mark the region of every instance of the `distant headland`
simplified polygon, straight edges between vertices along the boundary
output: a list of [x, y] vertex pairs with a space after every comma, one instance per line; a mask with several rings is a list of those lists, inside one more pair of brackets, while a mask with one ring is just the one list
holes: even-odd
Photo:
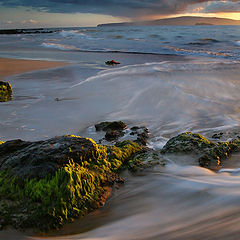
[[236, 20], [224, 18], [208, 17], [200, 17], [186, 16], [182, 16], [184, 17], [169, 18], [161, 19], [150, 21], [129, 22], [113, 23], [103, 24], [99, 24], [98, 27], [113, 26], [145, 26], [164, 25], [184, 25], [188, 26], [195, 25], [240, 25], [240, 20]]

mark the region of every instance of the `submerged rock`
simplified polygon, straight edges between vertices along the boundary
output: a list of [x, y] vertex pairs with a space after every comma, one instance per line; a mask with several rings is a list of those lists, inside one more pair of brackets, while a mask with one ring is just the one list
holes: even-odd
[[216, 133], [212, 135], [212, 138], [215, 139], [220, 139], [223, 135], [222, 131], [221, 133]]
[[138, 144], [130, 141], [125, 141], [120, 143], [116, 146], [102, 146], [97, 144], [91, 139], [74, 136], [62, 136], [53, 138], [48, 140], [35, 142], [26, 142], [19, 140], [9, 141], [0, 145], [0, 204], [1, 226], [11, 225], [17, 228], [27, 228], [31, 227], [46, 231], [50, 229], [57, 229], [67, 222], [71, 222], [75, 218], [86, 214], [102, 205], [106, 199], [108, 186], [111, 186], [118, 177], [117, 173], [122, 166], [127, 164], [131, 157], [142, 149]]
[[226, 157], [233, 152], [240, 151], [240, 137], [227, 142], [219, 142], [215, 143], [207, 139], [199, 134], [195, 134], [190, 132], [186, 132], [179, 135], [170, 139], [163, 148], [161, 152], [163, 154], [175, 153], [194, 154], [198, 156], [199, 165], [203, 167], [214, 168], [218, 167]]
[[124, 122], [120, 121], [115, 121], [111, 122], [102, 122], [98, 124], [95, 125], [96, 132], [97, 131], [104, 131], [106, 132], [105, 137], [106, 140], [109, 141], [114, 141], [118, 139], [120, 137], [124, 135], [123, 130], [126, 129], [127, 125]]
[[96, 132], [97, 131], [102, 131], [106, 132], [105, 137], [106, 138], [99, 140], [102, 142], [103, 140], [107, 140], [109, 142], [116, 141], [120, 138], [123, 137], [128, 140], [134, 141], [140, 145], [145, 146], [147, 145], [147, 141], [149, 137], [149, 132], [147, 128], [143, 126], [135, 126], [131, 128], [132, 129], [127, 128], [127, 124], [121, 121], [115, 121], [113, 122], [102, 122], [95, 125]]
[[149, 137], [149, 131], [146, 127], [142, 126], [143, 127], [135, 126], [130, 129], [131, 133], [129, 134], [133, 136], [136, 135], [137, 137], [138, 138], [134, 141], [141, 145], [145, 146], [147, 145], [147, 141]]
[[6, 82], [0, 81], [0, 102], [4, 102], [8, 101], [12, 99], [12, 88], [10, 83]]

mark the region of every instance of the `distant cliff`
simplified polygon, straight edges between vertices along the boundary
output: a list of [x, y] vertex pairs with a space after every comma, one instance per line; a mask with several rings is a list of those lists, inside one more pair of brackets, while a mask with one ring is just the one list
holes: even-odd
[[[142, 26], [161, 25], [240, 25], [240, 20], [235, 20], [223, 18], [207, 17], [195, 17], [188, 16], [184, 17], [170, 18], [156, 20], [152, 21], [131, 22], [113, 23], [103, 24], [99, 24], [98, 27], [113, 26]], [[203, 24], [198, 24], [200, 23], [205, 23]]]

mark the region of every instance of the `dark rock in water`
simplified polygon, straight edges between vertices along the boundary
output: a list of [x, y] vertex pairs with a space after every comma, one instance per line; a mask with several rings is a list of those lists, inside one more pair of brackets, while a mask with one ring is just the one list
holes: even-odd
[[[132, 127], [131, 129], [127, 129], [127, 125], [124, 122], [120, 121], [116, 121], [112, 122], [102, 122], [98, 124], [95, 125], [96, 131], [104, 131], [106, 132], [105, 136], [105, 140], [110, 141], [115, 141], [124, 136], [126, 140], [126, 136], [128, 133], [131, 137], [130, 140], [135, 142], [139, 144], [139, 145], [146, 146], [147, 144], [147, 140], [149, 137], [149, 132], [147, 128], [142, 126], [141, 127], [137, 126]], [[104, 139], [100, 140], [101, 141]]]
[[120, 177], [116, 179], [115, 182], [120, 184], [124, 184], [125, 182], [124, 178]]
[[127, 126], [124, 122], [120, 121], [115, 121], [113, 122], [102, 122], [98, 124], [95, 125], [96, 132], [97, 131], [104, 131], [106, 132], [105, 137], [106, 140], [109, 141], [113, 141], [118, 139], [119, 137], [124, 135], [123, 131]]
[[113, 60], [110, 61], [106, 61], [105, 64], [108, 65], [116, 65], [121, 63]]
[[220, 139], [222, 137], [223, 133], [221, 132], [222, 133], [217, 133], [213, 135], [212, 136], [213, 139]]
[[106, 134], [105, 135], [105, 139], [108, 141], [112, 141], [116, 140], [120, 137], [124, 135], [125, 134], [121, 131], [115, 130], [107, 130]]
[[95, 125], [96, 131], [101, 131], [116, 130], [124, 130], [127, 126], [124, 122], [120, 121], [114, 121], [112, 122], [102, 122], [98, 124]]
[[147, 128], [145, 127], [144, 127], [135, 126], [130, 129], [131, 131], [130, 135], [137, 135], [137, 139], [134, 141], [141, 145], [145, 146], [147, 145], [147, 141], [149, 137], [149, 132]]
[[141, 151], [142, 147], [135, 143], [130, 141], [124, 141], [115, 146], [102, 146], [97, 144], [91, 139], [71, 135], [52, 138], [48, 140], [35, 142], [26, 142], [19, 140], [5, 142], [0, 145], [0, 213], [2, 226], [10, 225], [16, 228], [26, 228], [33, 227], [44, 231], [61, 227], [64, 223], [73, 221], [76, 217], [83, 216], [102, 205], [106, 199], [106, 191], [114, 182], [118, 177], [117, 172], [122, 166], [127, 164], [134, 154]]
[[233, 152], [240, 151], [240, 138], [234, 139], [228, 142], [221, 142], [215, 143], [210, 141], [199, 134], [195, 134], [190, 132], [186, 132], [179, 135], [170, 139], [163, 148], [161, 152], [162, 154], [173, 153], [182, 153], [187, 154], [191, 153], [198, 156], [199, 165], [203, 167], [214, 168], [218, 167], [226, 157]]
[[10, 84], [11, 83], [0, 81], [0, 102], [4, 102], [8, 101], [12, 99], [12, 88]]

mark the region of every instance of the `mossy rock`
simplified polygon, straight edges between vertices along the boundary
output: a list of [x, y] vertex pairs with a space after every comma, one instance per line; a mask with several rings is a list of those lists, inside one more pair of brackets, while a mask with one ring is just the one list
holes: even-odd
[[211, 148], [217, 145], [211, 142], [207, 139], [201, 135], [196, 133], [187, 132], [179, 135], [170, 139], [163, 148], [161, 152], [164, 153], [187, 153], [191, 152], [194, 153], [198, 153], [206, 149], [207, 148]]
[[0, 81], [0, 102], [4, 102], [8, 101], [12, 99], [12, 88], [10, 83], [6, 82]]
[[131, 158], [131, 156], [140, 151], [141, 147], [134, 142], [126, 141], [117, 146], [102, 146], [97, 144], [91, 139], [74, 136], [61, 136], [44, 141], [34, 142], [25, 142], [20, 140], [10, 141], [0, 145], [0, 153], [2, 157], [0, 164], [0, 213], [2, 224], [24, 229], [31, 227], [44, 231], [61, 227], [64, 223], [73, 221], [75, 217], [80, 217], [101, 206], [104, 201], [104, 194], [106, 191], [106, 186], [110, 186], [118, 176], [117, 173]]
[[207, 139], [201, 135], [196, 133], [187, 132], [179, 135], [170, 139], [163, 148], [161, 152], [163, 154], [181, 153], [184, 154], [194, 154], [198, 157], [199, 165], [203, 167], [215, 168], [222, 164], [224, 159], [225, 159], [233, 152], [240, 151], [240, 140], [239, 138], [232, 140], [228, 142], [221, 142], [215, 143]]
[[148, 149], [143, 149], [142, 151], [138, 153], [129, 161], [127, 166], [130, 171], [135, 172], [143, 171], [149, 168], [153, 168], [153, 167], [158, 165], [161, 166], [165, 166], [165, 162], [163, 158], [159, 153], [159, 152], [154, 150]]

